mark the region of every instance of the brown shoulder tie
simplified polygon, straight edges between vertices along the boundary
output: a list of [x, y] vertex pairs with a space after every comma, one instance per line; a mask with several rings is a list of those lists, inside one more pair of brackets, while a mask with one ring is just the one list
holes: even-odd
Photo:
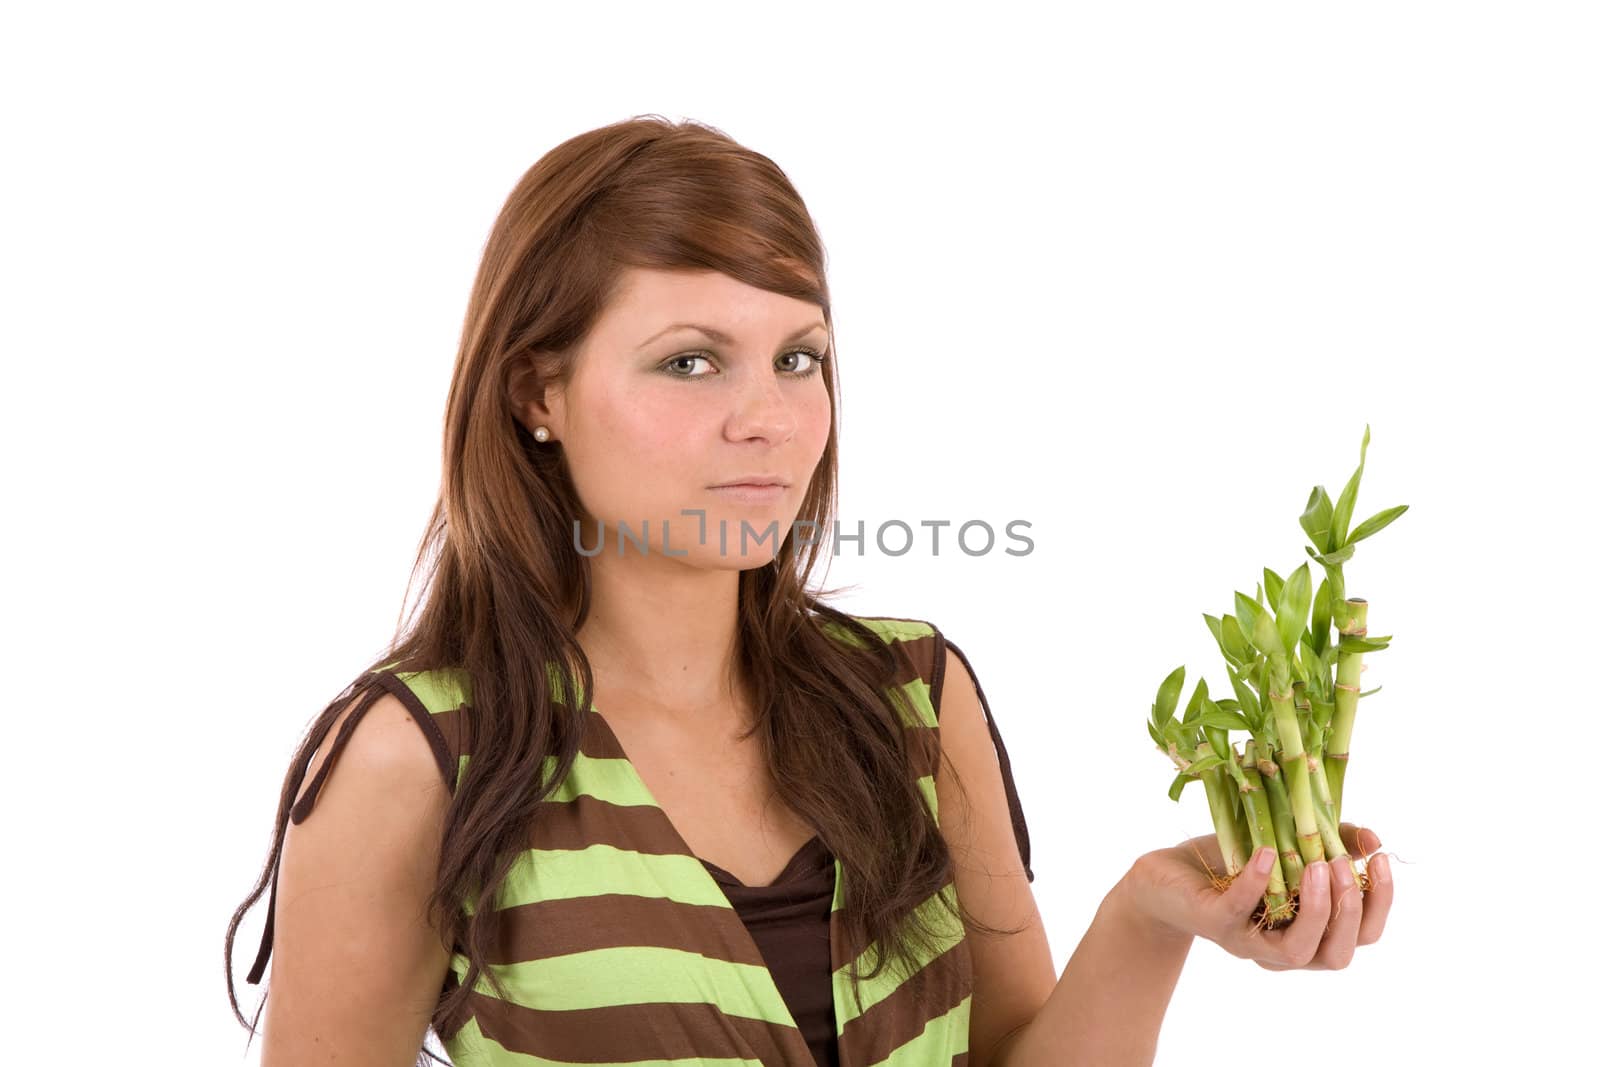
[[[297, 826], [308, 817], [330, 769], [364, 714], [386, 691], [380, 686], [373, 685], [344, 722], [325, 760], [304, 794], [289, 812], [289, 817]], [[259, 984], [271, 952], [273, 942], [276, 892], [283, 843], [287, 829], [281, 813], [272, 860], [273, 872], [268, 909], [258, 954], [246, 980], [248, 984]], [[308, 747], [294, 770], [294, 789], [297, 793], [311, 761], [320, 745], [320, 740]]]

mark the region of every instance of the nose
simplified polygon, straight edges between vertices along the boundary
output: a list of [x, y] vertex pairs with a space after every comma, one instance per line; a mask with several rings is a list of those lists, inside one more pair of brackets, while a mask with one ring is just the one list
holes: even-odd
[[781, 381], [774, 375], [750, 374], [737, 393], [736, 404], [728, 422], [727, 435], [734, 440], [761, 438], [775, 444], [788, 441], [796, 433], [796, 418]]

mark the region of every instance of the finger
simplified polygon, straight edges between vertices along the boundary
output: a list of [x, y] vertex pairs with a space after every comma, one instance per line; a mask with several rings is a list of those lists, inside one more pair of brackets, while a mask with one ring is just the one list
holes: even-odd
[[1218, 900], [1218, 907], [1225, 918], [1218, 926], [1235, 928], [1241, 920], [1248, 920], [1262, 899], [1267, 889], [1277, 850], [1263, 846], [1256, 851]]
[[1376, 942], [1381, 936], [1393, 902], [1394, 887], [1388, 854], [1380, 853], [1368, 863], [1368, 872], [1371, 886], [1363, 903], [1363, 915], [1357, 941], [1358, 945], [1366, 945]]
[[1325, 934], [1331, 907], [1331, 894], [1329, 882], [1329, 864], [1320, 860], [1306, 866], [1300, 882], [1298, 909], [1282, 940], [1278, 959], [1273, 961], [1290, 967], [1303, 968], [1315, 959]]
[[[1270, 971], [1279, 972], [1297, 969], [1287, 965], [1272, 962], [1267, 960], [1257, 959], [1255, 961], [1258, 966]], [[1306, 969], [1315, 969], [1314, 965]]]
[[1382, 843], [1375, 831], [1368, 827], [1363, 827], [1350, 823], [1340, 823], [1340, 835], [1348, 851], [1362, 858], [1370, 857], [1380, 848]]
[[1351, 857], [1342, 857], [1329, 861], [1332, 884], [1332, 916], [1316, 958], [1325, 968], [1338, 971], [1348, 966], [1353, 959], [1363, 916], [1363, 896], [1354, 874]]

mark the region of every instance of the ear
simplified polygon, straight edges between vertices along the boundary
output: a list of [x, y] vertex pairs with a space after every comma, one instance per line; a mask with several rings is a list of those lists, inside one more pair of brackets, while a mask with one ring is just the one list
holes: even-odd
[[529, 353], [518, 357], [509, 371], [508, 386], [509, 397], [515, 417], [530, 433], [538, 426], [547, 426], [554, 441], [562, 437], [564, 411], [564, 398], [562, 386], [557, 380], [558, 361], [552, 353]]

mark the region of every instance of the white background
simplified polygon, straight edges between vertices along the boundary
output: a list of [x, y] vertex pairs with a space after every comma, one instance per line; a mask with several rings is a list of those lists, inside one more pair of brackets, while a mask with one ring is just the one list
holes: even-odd
[[[1233, 1064], [1247, 1047], [1278, 1063], [1575, 1061], [1593, 960], [1593, 547], [1600, 161], [1596, 23], [1584, 4], [1117, 4], [1044, 12], [1033, 3], [857, 10], [835, 5], [442, 6], [10, 5], [3, 39], [3, 303], [10, 783], [5, 888], [13, 978], [7, 1060], [46, 1062], [255, 1062], [223, 994], [223, 928], [265, 858], [281, 778], [303, 727], [389, 636], [437, 480], [442, 405], [468, 289], [492, 217], [523, 170], [568, 136], [639, 113], [703, 120], [777, 161], [805, 197], [827, 245], [842, 374], [843, 518], [1031, 521], [1031, 555], [846, 552], [826, 577], [852, 612], [931, 618], [970, 655], [1007, 742], [1031, 827], [1037, 894], [1059, 970], [1102, 897], [1138, 854], [1211, 829], [1200, 789], [1168, 802], [1169, 769], [1141, 725], [1160, 680], [1175, 666], [1226, 683], [1201, 613], [1220, 614], [1270, 566], [1285, 574], [1305, 558], [1296, 518], [1315, 483], [1337, 496], [1373, 429], [1355, 521], [1400, 502], [1411, 509], [1346, 565], [1350, 593], [1371, 601], [1370, 632], [1395, 636], [1369, 668], [1344, 808], [1394, 852], [1398, 899], [1385, 936], [1340, 973], [1269, 973], [1199, 941], [1166, 1016], [1160, 1064]], [[257, 945], [264, 898], [235, 946], [240, 987]]]

